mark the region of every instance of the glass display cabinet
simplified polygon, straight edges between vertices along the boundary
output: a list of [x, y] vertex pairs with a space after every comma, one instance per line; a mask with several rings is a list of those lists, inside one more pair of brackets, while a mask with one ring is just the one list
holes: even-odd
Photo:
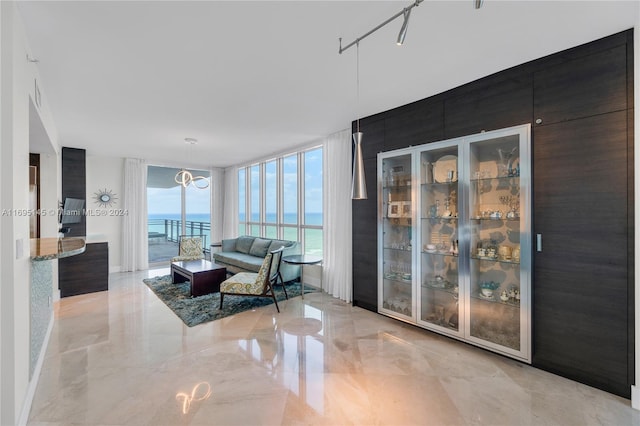
[[467, 338], [519, 358], [530, 358], [529, 340], [530, 256], [530, 234], [529, 135], [528, 131], [514, 129], [480, 135], [469, 141], [467, 163], [469, 173], [468, 209], [469, 225], [469, 291], [467, 321]]
[[433, 144], [432, 149], [420, 151], [418, 155], [420, 164], [420, 218], [419, 227], [420, 231], [419, 260], [420, 273], [418, 306], [419, 310], [418, 322], [425, 325], [439, 328], [455, 334], [460, 332], [459, 296], [460, 288], [459, 241], [460, 199], [459, 176], [458, 169], [459, 149], [458, 144], [447, 144], [443, 146]]
[[395, 316], [399, 315], [404, 318], [414, 318], [415, 314], [414, 282], [413, 239], [413, 214], [414, 210], [413, 201], [413, 191], [412, 154], [407, 152], [379, 157], [379, 167], [381, 171], [382, 180], [379, 184], [382, 203], [382, 210], [379, 215], [381, 222], [379, 253], [379, 275], [382, 279], [379, 294], [379, 303], [381, 310]]
[[530, 125], [525, 125], [378, 154], [379, 200], [378, 260], [379, 312], [527, 362], [531, 362], [530, 303], [531, 235], [530, 204]]

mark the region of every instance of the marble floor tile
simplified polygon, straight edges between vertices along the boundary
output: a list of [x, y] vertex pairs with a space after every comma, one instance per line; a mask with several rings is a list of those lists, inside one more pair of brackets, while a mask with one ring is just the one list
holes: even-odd
[[280, 302], [280, 313], [271, 305], [189, 328], [141, 282], [143, 278], [168, 274], [168, 267], [141, 272], [110, 274], [110, 291], [65, 298], [55, 304], [55, 320], [29, 417], [29, 426], [92, 425], [533, 425], [640, 425], [640, 412], [631, 409], [629, 401], [489, 352], [347, 304], [324, 293], [314, 293]]

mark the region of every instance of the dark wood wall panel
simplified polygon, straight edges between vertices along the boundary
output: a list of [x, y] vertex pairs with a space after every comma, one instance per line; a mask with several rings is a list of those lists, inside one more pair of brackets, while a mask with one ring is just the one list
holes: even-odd
[[[445, 135], [446, 139], [523, 124], [531, 122], [533, 107], [533, 94], [531, 78], [530, 74], [520, 75], [515, 69], [505, 73], [504, 79], [498, 83], [487, 87], [483, 87], [469, 93], [448, 99], [444, 102], [445, 108]], [[512, 77], [508, 74], [517, 74]]]
[[[362, 150], [364, 159], [377, 158], [377, 154], [384, 150], [385, 123], [383, 119], [375, 118], [360, 119], [360, 131], [363, 132]], [[352, 130], [354, 132], [357, 130], [354, 122]]]
[[569, 372], [579, 380], [620, 394], [624, 391], [615, 384], [624, 384], [629, 392], [627, 351], [629, 318], [627, 309], [628, 285], [627, 262], [627, 181], [627, 112], [623, 111], [536, 128], [534, 153], [535, 173], [534, 208], [535, 234], [542, 234], [543, 252], [535, 252], [534, 335], [533, 364], [553, 370]]
[[[67, 198], [73, 198], [85, 200], [85, 209], [86, 207], [86, 153], [84, 149], [62, 147], [62, 203]], [[86, 236], [86, 217], [82, 214], [81, 221], [82, 222], [68, 225], [71, 231], [66, 236]]]
[[534, 91], [535, 95], [534, 112], [536, 120], [541, 119], [543, 124], [548, 124], [615, 111], [627, 109], [627, 47], [625, 43], [616, 47], [584, 57], [565, 62], [534, 73]]
[[385, 126], [384, 151], [388, 151], [415, 145], [419, 145], [444, 139], [444, 128], [443, 124], [444, 116], [444, 107], [443, 102], [431, 102], [423, 101], [390, 111], [385, 117]]
[[364, 161], [366, 181], [368, 194], [368, 200], [352, 200], [353, 222], [352, 226], [353, 258], [353, 304], [370, 310], [377, 311], [377, 181], [376, 176], [377, 158], [371, 158]]
[[85, 252], [77, 255], [59, 259], [58, 265], [59, 275], [60, 296], [65, 297], [94, 292], [108, 290], [108, 275], [109, 271], [108, 250], [108, 242], [101, 243], [87, 243]]

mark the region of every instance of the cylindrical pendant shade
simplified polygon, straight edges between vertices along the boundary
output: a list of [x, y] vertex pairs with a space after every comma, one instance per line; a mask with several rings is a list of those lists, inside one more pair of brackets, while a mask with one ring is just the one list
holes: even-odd
[[359, 199], [367, 199], [367, 194], [363, 158], [361, 145], [363, 134], [362, 132], [357, 132], [352, 135], [355, 146], [353, 161], [352, 190], [352, 199], [358, 200]]

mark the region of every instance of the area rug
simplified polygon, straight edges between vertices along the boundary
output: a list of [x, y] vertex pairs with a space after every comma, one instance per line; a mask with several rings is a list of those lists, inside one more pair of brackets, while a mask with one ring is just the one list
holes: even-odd
[[[219, 319], [245, 311], [272, 304], [274, 300], [264, 297], [246, 297], [229, 295], [225, 296], [223, 308], [219, 310], [220, 300], [220, 293], [214, 293], [197, 297], [190, 297], [190, 282], [172, 284], [171, 274], [142, 280], [146, 285], [189, 327]], [[301, 287], [298, 282], [287, 283], [287, 293], [290, 299], [301, 295]], [[281, 285], [274, 288], [277, 301], [285, 300], [285, 295]], [[315, 289], [306, 287], [305, 294], [317, 291]]]

